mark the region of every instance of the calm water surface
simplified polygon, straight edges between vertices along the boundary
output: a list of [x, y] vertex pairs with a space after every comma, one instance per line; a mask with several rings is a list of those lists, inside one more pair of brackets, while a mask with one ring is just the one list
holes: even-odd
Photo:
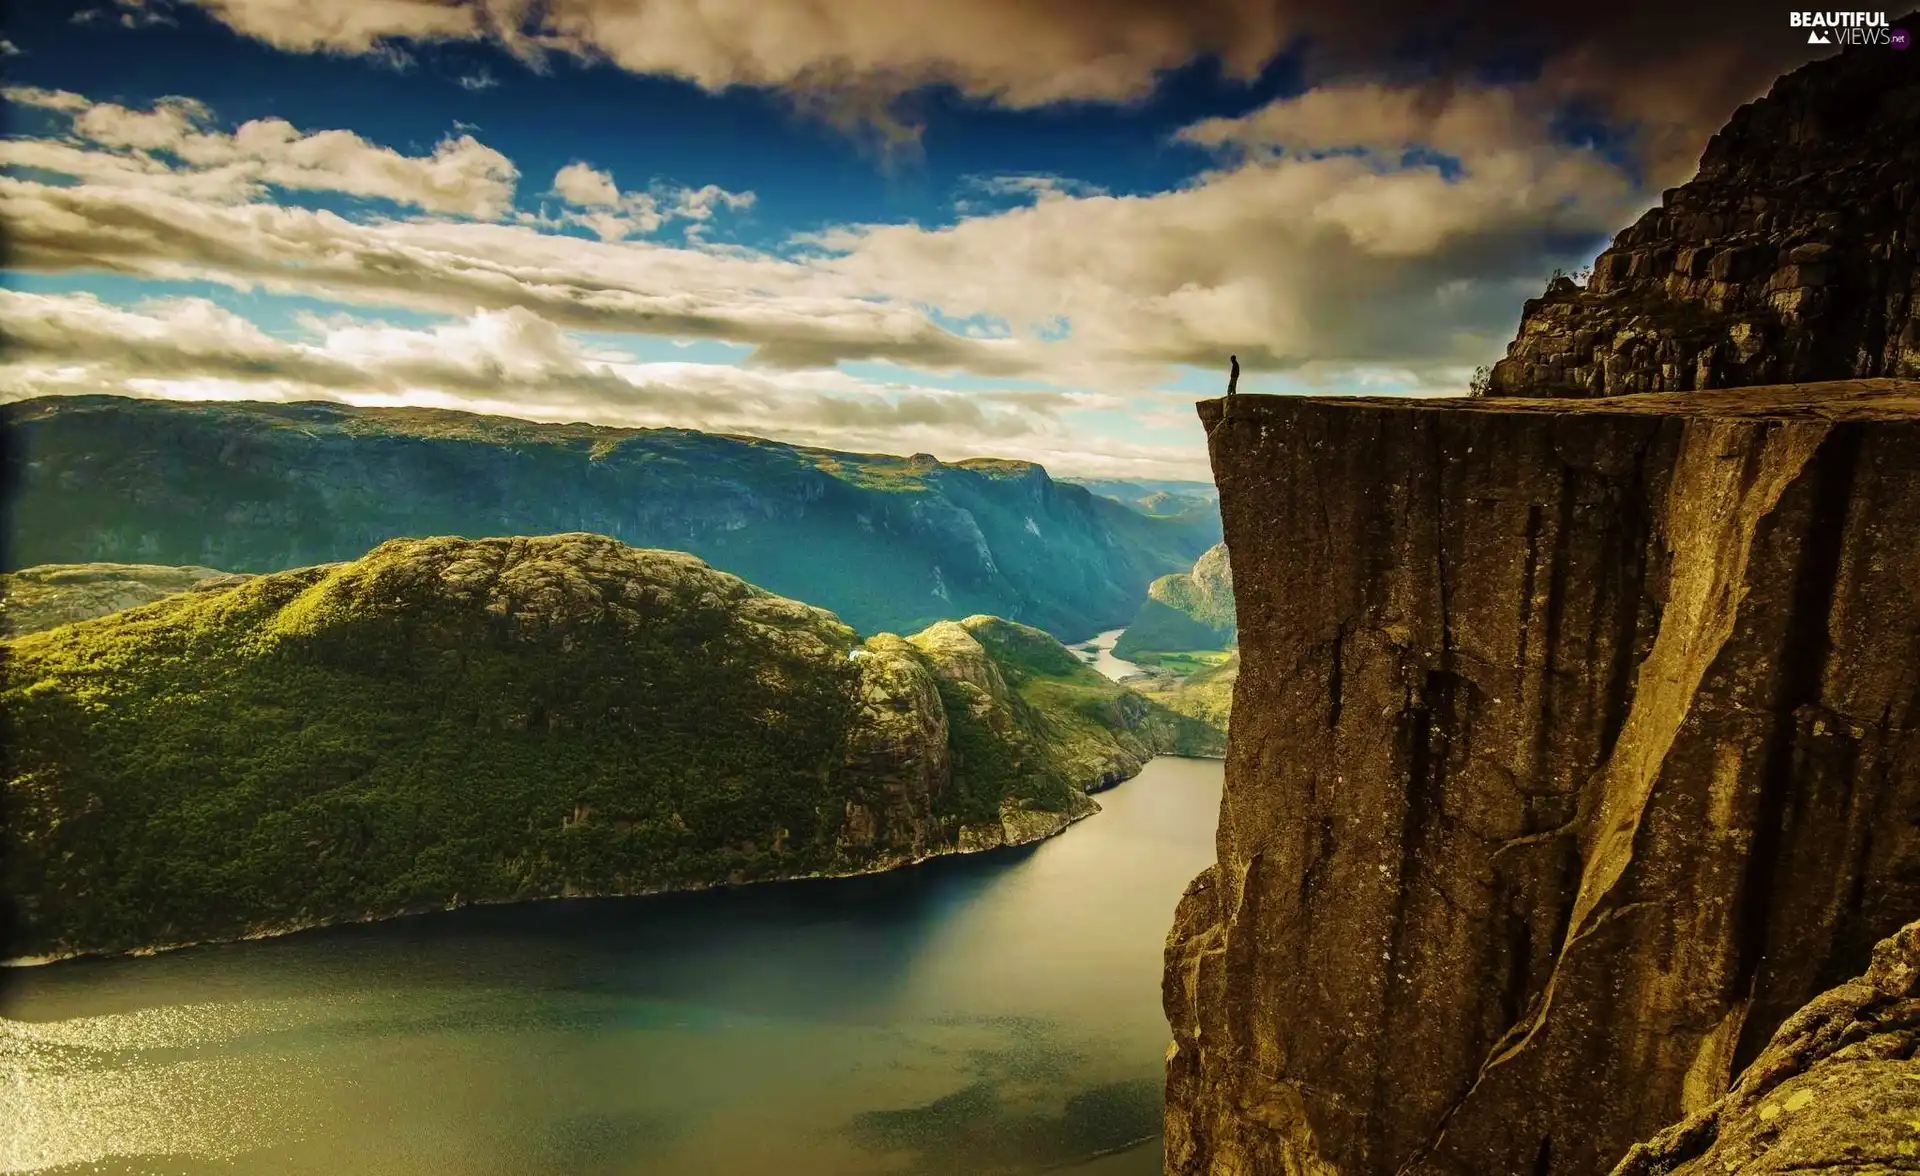
[[1219, 762], [1163, 758], [1100, 799], [1105, 811], [1040, 845], [865, 878], [763, 886], [723, 893], [476, 909], [138, 959], [87, 961], [9, 972], [0, 1022], [0, 1172], [392, 1176], [861, 1176], [866, 1173], [975, 1174], [1071, 1168], [1075, 1176], [1142, 1176], [1158, 1172], [1162, 1068], [1168, 1033], [1159, 1007], [1160, 949], [1182, 886], [1210, 861], [1223, 771]]
[[1115, 656], [1113, 650], [1124, 629], [1112, 629], [1099, 634], [1090, 642], [1095, 648], [1093, 653], [1077, 651], [1084, 661], [1104, 675], [1116, 681], [1122, 681], [1145, 672], [1138, 664]]

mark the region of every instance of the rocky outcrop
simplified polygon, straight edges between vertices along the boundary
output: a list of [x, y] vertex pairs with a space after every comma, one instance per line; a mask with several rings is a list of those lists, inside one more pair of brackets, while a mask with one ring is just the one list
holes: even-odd
[[1763, 1173], [1889, 1173], [1920, 1170], [1920, 922], [1879, 943], [1866, 974], [1819, 996], [1787, 1021], [1726, 1096], [1630, 1152], [1613, 1176], [1758, 1176]]
[[[1598, 396], [1880, 376], [1920, 377], [1920, 76], [1911, 55], [1875, 45], [1851, 48], [1780, 78], [1767, 96], [1740, 109], [1707, 147], [1695, 179], [1663, 194], [1661, 205], [1624, 230], [1597, 260], [1584, 289], [1563, 278], [1525, 306], [1518, 336], [1491, 374], [1491, 395]], [[1905, 19], [1907, 29], [1920, 28], [1918, 13]]]
[[1182, 898], [1166, 954], [1165, 999], [1175, 1038], [1168, 1065], [1166, 1150], [1169, 1173], [1578, 1176], [1608, 1172], [1633, 1144], [1720, 1097], [1795, 1008], [1861, 968], [1874, 941], [1920, 915], [1920, 382], [1867, 382], [1595, 400], [1319, 400], [1242, 396], [1227, 421], [1217, 401], [1202, 404], [1235, 572], [1241, 659], [1216, 864]]
[[1059, 483], [1033, 463], [853, 454], [684, 430], [541, 423], [439, 410], [363, 408], [327, 403], [194, 403], [79, 395], [0, 404], [11, 509], [8, 566], [97, 560], [200, 565], [258, 573], [355, 558], [394, 537], [601, 533], [638, 547], [682, 550], [771, 591], [830, 609], [862, 632], [911, 632], [938, 620], [979, 613], [1006, 616], [1074, 641], [1127, 622], [1155, 577], [1185, 568], [1220, 535], [1215, 511], [1156, 519], [1078, 486]]
[[39, 565], [0, 575], [0, 636], [23, 635], [141, 605], [178, 592], [203, 587], [218, 588], [242, 581], [246, 576], [203, 567], [98, 563]]
[[1100, 677], [1039, 629], [980, 615], [905, 639], [885, 634], [863, 641], [832, 613], [764, 591], [682, 552], [639, 550], [595, 534], [527, 538], [394, 540], [350, 562], [245, 578], [8, 641], [0, 697], [9, 721], [2, 893], [19, 903], [20, 955], [62, 955], [231, 938], [476, 902], [637, 893], [892, 868], [936, 855], [1035, 841], [1099, 809], [1087, 794], [1134, 774], [1148, 757], [1215, 733]]

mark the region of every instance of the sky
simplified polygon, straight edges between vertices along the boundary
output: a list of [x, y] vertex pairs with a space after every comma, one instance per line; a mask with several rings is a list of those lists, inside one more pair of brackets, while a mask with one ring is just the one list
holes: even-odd
[[0, 51], [5, 77], [0, 212], [10, 236], [0, 307], [0, 399], [81, 393], [446, 407], [548, 420], [699, 428], [865, 452], [1030, 458], [1063, 475], [1207, 478], [1194, 400], [1223, 391], [1228, 354], [1240, 357], [1243, 391], [1453, 395], [1513, 337], [1522, 304], [1556, 268], [1576, 270], [1693, 168], [1712, 131], [1815, 49], [1770, 5], [1619, 0], [1605, 5], [1279, 0], [42, 0], [15, 6]]

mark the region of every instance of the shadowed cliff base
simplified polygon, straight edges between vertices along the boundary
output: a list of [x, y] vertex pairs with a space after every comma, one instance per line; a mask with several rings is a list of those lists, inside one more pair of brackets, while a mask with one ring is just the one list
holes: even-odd
[[1165, 998], [1176, 1041], [1168, 1066], [1167, 1154], [1170, 1173], [1584, 1174], [1608, 1172], [1635, 1143], [1721, 1097], [1793, 1010], [1864, 967], [1873, 944], [1920, 913], [1920, 382], [1873, 380], [1616, 400], [1376, 400], [1240, 397], [1224, 422], [1219, 401], [1202, 403], [1235, 575], [1242, 656], [1216, 865], [1188, 888], [1168, 942]]

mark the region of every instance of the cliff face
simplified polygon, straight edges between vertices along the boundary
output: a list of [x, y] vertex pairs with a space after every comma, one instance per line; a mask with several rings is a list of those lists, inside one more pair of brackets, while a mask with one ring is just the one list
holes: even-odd
[[1098, 809], [1087, 794], [1133, 774], [1150, 755], [1219, 736], [1098, 676], [1042, 631], [986, 616], [941, 624], [913, 638], [859, 638], [830, 613], [766, 592], [681, 553], [638, 550], [598, 535], [392, 541], [356, 561], [242, 579], [6, 642], [0, 697], [9, 719], [4, 893], [19, 903], [22, 954], [106, 951], [219, 938], [473, 902], [648, 891], [889, 868], [936, 854], [1037, 840]]
[[1614, 1176], [1724, 1176], [1728, 1173], [1889, 1173], [1914, 1170], [1920, 1153], [1920, 1006], [1920, 922], [1879, 943], [1866, 974], [1825, 993], [1792, 1016], [1725, 1097], [1629, 1153]]
[[1127, 622], [1155, 577], [1184, 568], [1220, 537], [1217, 516], [1208, 511], [1156, 519], [1078, 486], [1061, 484], [1032, 463], [848, 454], [683, 430], [557, 425], [436, 410], [360, 409], [334, 404], [175, 403], [112, 397], [68, 397], [0, 405], [9, 440], [11, 531], [7, 556], [15, 565], [91, 561], [205, 565], [240, 572], [265, 572], [355, 558], [390, 538], [596, 532], [639, 546], [682, 550], [772, 591], [830, 609], [863, 632], [915, 630], [940, 619], [993, 613], [1078, 639]]
[[1240, 398], [1229, 421], [1203, 403], [1238, 593], [1241, 661], [1216, 864], [1183, 896], [1168, 947], [1165, 998], [1176, 1041], [1168, 1065], [1167, 1154], [1170, 1173], [1582, 1174], [1607, 1172], [1633, 1144], [1719, 1097], [1793, 1009], [1863, 966], [1873, 941], [1920, 915], [1920, 392], [1920, 383], [1867, 382], [1582, 402], [1495, 399], [1429, 402]]
[[[1696, 179], [1664, 194], [1662, 204], [1619, 234], [1597, 261], [1584, 290], [1565, 280], [1526, 304], [1517, 339], [1492, 372], [1491, 394], [1519, 396], [1597, 396], [1879, 376], [1920, 377], [1920, 75], [1910, 54], [1864, 45], [1809, 64], [1777, 81], [1769, 95], [1740, 109], [1706, 148]], [[1917, 13], [1904, 19], [1907, 28], [1920, 27]]]

